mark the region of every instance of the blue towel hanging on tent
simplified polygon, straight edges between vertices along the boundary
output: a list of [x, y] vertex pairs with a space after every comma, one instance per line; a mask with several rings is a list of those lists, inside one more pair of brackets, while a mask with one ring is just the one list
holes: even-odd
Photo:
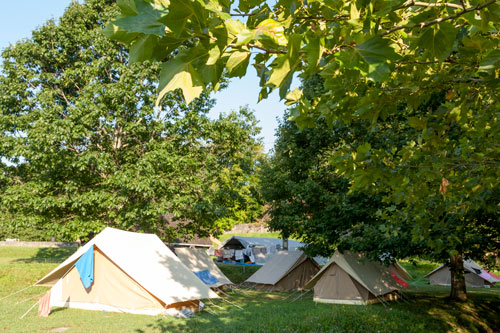
[[83, 284], [86, 289], [90, 287], [94, 280], [94, 246], [92, 245], [88, 251], [81, 256], [75, 264]]
[[205, 284], [210, 285], [216, 284], [219, 280], [211, 274], [210, 274], [208, 270], [202, 270], [204, 271], [194, 272], [194, 273], [197, 277], [205, 283]]

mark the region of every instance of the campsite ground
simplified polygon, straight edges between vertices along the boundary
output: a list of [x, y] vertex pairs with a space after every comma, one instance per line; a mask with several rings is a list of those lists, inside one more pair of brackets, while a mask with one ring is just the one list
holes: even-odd
[[[301, 294], [259, 292], [250, 290], [238, 290], [228, 292], [229, 296], [207, 304], [208, 311], [189, 319], [179, 319], [168, 317], [157, 317], [66, 309], [54, 309], [48, 318], [37, 318], [36, 308], [29, 312], [23, 320], [19, 319], [43, 294], [48, 288], [34, 287], [4, 299], [7, 295], [31, 285], [71, 254], [74, 249], [0, 247], [0, 331], [11, 332], [172, 332], [182, 331], [227, 332], [231, 331], [300, 332], [345, 332], [439, 332], [450, 331], [473, 332], [494, 332], [500, 330], [500, 288], [469, 290], [469, 301], [457, 304], [447, 302], [448, 287], [429, 286], [423, 275], [437, 265], [422, 260], [416, 265], [402, 263], [415, 278], [405, 293], [410, 302], [391, 303], [386, 306], [379, 304], [368, 306], [355, 306], [315, 304], [310, 293], [298, 298]], [[222, 269], [235, 283], [241, 282], [255, 271], [256, 267], [249, 266], [245, 267], [224, 265]], [[241, 309], [227, 302], [238, 305]]]

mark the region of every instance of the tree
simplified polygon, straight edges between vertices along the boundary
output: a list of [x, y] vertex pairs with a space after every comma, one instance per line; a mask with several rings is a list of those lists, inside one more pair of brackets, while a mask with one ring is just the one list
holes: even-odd
[[[73, 1], [58, 22], [50, 21], [33, 32], [33, 37], [3, 50], [3, 69], [0, 75], [0, 154], [2, 158], [0, 182], [1, 218], [2, 232], [40, 239], [54, 237], [64, 240], [73, 240], [109, 226], [130, 230], [153, 231], [165, 237], [173, 233], [197, 234], [203, 236], [217, 232], [242, 219], [241, 215], [248, 211], [253, 215], [259, 205], [248, 192], [256, 185], [251, 182], [255, 159], [261, 146], [256, 137], [259, 131], [254, 118], [248, 110], [222, 115], [216, 120], [209, 120], [207, 113], [214, 102], [206, 92], [187, 106], [178, 93], [167, 94], [161, 108], [154, 108], [156, 86], [155, 81], [160, 69], [159, 63], [128, 64], [128, 50], [120, 44], [111, 41], [101, 34], [104, 23], [118, 12], [114, 1], [88, 0], [83, 5]], [[160, 217], [163, 213], [190, 222], [178, 230], [170, 230]], [[234, 179], [247, 187], [240, 188]]]
[[[336, 168], [330, 161], [333, 154], [344, 146], [365, 140], [369, 132], [369, 121], [359, 121], [348, 126], [338, 123], [331, 127], [327, 126], [324, 119], [316, 119], [313, 128], [300, 129], [295, 122], [289, 119], [290, 114], [286, 112], [276, 132], [277, 139], [272, 152], [261, 170], [261, 191], [265, 200], [270, 206], [271, 219], [269, 223], [271, 229], [281, 232], [285, 238], [293, 237], [300, 239], [308, 244], [305, 250], [311, 256], [321, 255], [327, 257], [331, 256], [337, 248], [344, 249], [352, 249], [351, 239], [362, 236], [364, 245], [376, 256], [387, 251], [380, 237], [372, 239], [371, 235], [379, 235], [369, 231], [378, 227], [379, 221], [376, 215], [377, 210], [383, 206], [380, 197], [359, 192], [350, 192], [349, 179], [335, 173]], [[317, 76], [303, 84], [305, 94], [310, 100], [324, 92], [323, 79]], [[369, 247], [367, 243], [375, 243], [379, 251], [374, 251], [374, 246]], [[408, 241], [402, 237], [398, 237], [402, 244]]]
[[378, 223], [376, 212], [383, 205], [379, 197], [358, 192], [349, 192], [349, 179], [335, 173], [335, 167], [330, 161], [332, 155], [344, 140], [353, 140], [359, 136], [363, 137], [366, 133], [364, 127], [360, 126], [355, 130], [346, 126], [331, 128], [327, 127], [322, 120], [318, 120], [315, 128], [299, 129], [295, 122], [288, 120], [289, 114], [285, 114], [277, 130], [277, 139], [272, 154], [261, 170], [261, 190], [265, 201], [269, 203], [271, 219], [269, 223], [271, 229], [281, 232], [285, 238], [294, 237], [307, 243], [306, 252], [312, 256], [320, 255], [330, 257], [337, 248], [344, 248], [347, 240], [357, 236], [363, 237], [365, 243], [370, 242], [365, 231]]
[[[399, 130], [411, 127], [416, 133], [404, 137], [405, 141], [375, 148], [368, 142], [344, 149], [332, 160], [338, 172], [352, 181], [352, 190], [373, 189], [383, 194], [388, 207], [380, 213], [390, 226], [397, 226], [400, 219], [410, 219], [414, 240], [425, 242], [429, 255], [442, 258], [444, 253], [451, 258], [452, 270], [459, 277], [452, 286], [452, 297], [466, 298], [461, 256], [483, 256], [478, 240], [488, 240], [493, 250], [498, 251], [498, 199], [499, 125], [498, 74], [500, 65], [499, 30], [500, 8], [498, 0], [437, 2], [399, 1], [324, 1], [302, 2], [291, 0], [276, 1], [271, 7], [266, 1], [240, 1], [237, 7], [225, 0], [200, 1], [124, 0], [120, 3], [121, 13], [108, 27], [106, 34], [138, 51], [134, 57], [141, 60], [156, 59], [163, 63], [160, 75], [159, 102], [167, 92], [181, 88], [187, 103], [209, 86], [216, 88], [224, 69], [232, 76], [244, 76], [251, 61], [261, 80], [260, 99], [276, 88], [293, 108], [292, 117], [300, 126], [314, 126], [316, 117], [324, 118], [329, 126], [340, 120], [346, 124], [365, 119], [373, 124], [373, 131], [393, 125]], [[304, 81], [319, 73], [324, 79], [325, 92], [310, 102], [299, 89], [290, 92], [290, 86], [296, 72]], [[185, 41], [192, 43], [189, 48], [178, 50]]]

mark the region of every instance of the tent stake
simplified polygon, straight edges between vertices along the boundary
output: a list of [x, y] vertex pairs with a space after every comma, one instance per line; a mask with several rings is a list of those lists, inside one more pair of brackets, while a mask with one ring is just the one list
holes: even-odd
[[0, 301], [5, 299], [9, 297], [19, 293], [28, 289], [35, 286], [36, 285], [32, 285], [30, 286], [29, 286], [20, 290], [10, 294], [1, 298], [0, 297]]
[[22, 319], [36, 306], [40, 301], [40, 300], [38, 301], [27, 310], [20, 318], [21, 319]]
[[221, 297], [221, 299], [230, 304], [240, 309], [240, 310], [244, 310], [243, 308], [235, 304], [234, 303], [227, 300]]
[[299, 296], [292, 300], [292, 302], [293, 302], [301, 298], [311, 291], [313, 289], [309, 289], [309, 290], [300, 294]]
[[17, 305], [25, 302], [34, 298], [38, 298], [44, 295], [47, 292], [44, 292], [44, 293], [29, 297], [23, 300], [16, 302], [15, 305]]
[[290, 295], [285, 298], [285, 300], [293, 296], [299, 292], [301, 292], [301, 290], [296, 290], [294, 291], [290, 294]]
[[218, 288], [217, 289], [218, 291], [222, 293], [222, 294], [228, 296], [226, 297], [231, 297], [229, 294], [225, 293], [222, 289]]

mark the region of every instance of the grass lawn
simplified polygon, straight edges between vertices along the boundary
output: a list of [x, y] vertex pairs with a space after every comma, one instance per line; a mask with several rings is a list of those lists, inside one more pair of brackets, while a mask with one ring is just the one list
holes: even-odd
[[[437, 265], [427, 262], [420, 262], [416, 266], [403, 262], [404, 267], [416, 278], [405, 292], [410, 301], [385, 305], [358, 306], [315, 304], [310, 293], [294, 301], [298, 294], [282, 293], [268, 293], [249, 290], [228, 291], [229, 297], [224, 298], [240, 306], [242, 310], [221, 299], [206, 302], [209, 312], [203, 312], [190, 319], [180, 319], [159, 316], [158, 317], [67, 309], [54, 309], [48, 318], [38, 318], [36, 307], [23, 320], [18, 319], [47, 291], [46, 287], [35, 287], [4, 299], [6, 295], [30, 285], [47, 273], [75, 249], [59, 249], [0, 247], [0, 332], [56, 332], [66, 328], [66, 332], [339, 332], [444, 332], [448, 331], [471, 332], [494, 332], [500, 330], [500, 288], [469, 290], [469, 301], [455, 304], [446, 300], [450, 288], [430, 286], [421, 276]], [[222, 269], [237, 284], [255, 271], [258, 267], [222, 265]]]

